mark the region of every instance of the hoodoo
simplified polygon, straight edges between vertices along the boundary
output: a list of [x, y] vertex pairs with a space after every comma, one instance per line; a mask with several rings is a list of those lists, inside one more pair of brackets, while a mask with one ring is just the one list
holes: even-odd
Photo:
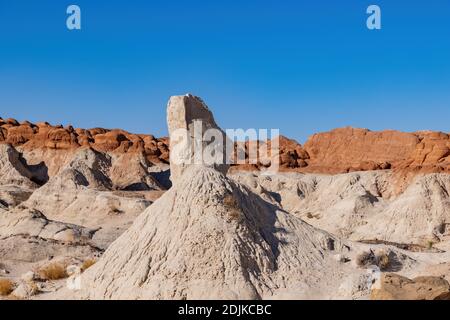
[[[83, 277], [82, 297], [92, 299], [258, 299], [278, 297], [308, 298], [321, 291], [333, 295], [333, 289], [337, 288], [340, 277], [335, 274], [352, 266], [342, 264], [334, 256], [348, 252], [349, 248], [338, 239], [305, 223], [300, 219], [284, 211], [274, 204], [267, 202], [247, 188], [226, 177], [222, 170], [200, 165], [195, 165], [179, 167], [172, 165], [176, 176], [173, 187], [137, 218], [131, 228], [112, 244], [101, 258]], [[200, 99], [188, 96], [170, 98], [168, 121], [170, 130], [181, 127], [188, 128], [193, 119], [205, 119], [207, 125], [215, 126], [212, 116]], [[357, 276], [358, 271], [345, 273]]]
[[[212, 113], [204, 102], [198, 97], [189, 94], [182, 96], [174, 96], [170, 98], [167, 110], [167, 121], [171, 142], [171, 159], [170, 163], [171, 171], [171, 180], [174, 181], [179, 178], [187, 167], [193, 164], [199, 164], [213, 167], [225, 175], [230, 167], [226, 160], [226, 135], [218, 126], [215, 121]], [[204, 157], [208, 150], [216, 154], [215, 161], [210, 163]], [[217, 140], [211, 137], [206, 136], [214, 132]]]

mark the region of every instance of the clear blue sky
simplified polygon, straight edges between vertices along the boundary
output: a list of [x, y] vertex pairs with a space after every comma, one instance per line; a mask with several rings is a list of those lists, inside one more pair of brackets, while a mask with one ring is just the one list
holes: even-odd
[[[310, 134], [348, 125], [376, 130], [389, 128], [410, 131], [425, 129], [450, 131], [450, 0], [316, 0], [312, 1], [218, 0], [123, 1], [105, 0], [28, 0], [0, 1], [0, 116], [67, 124], [83, 127], [101, 126], [111, 128], [121, 127], [130, 131], [166, 135], [165, 108], [169, 96], [189, 92], [203, 97], [213, 110], [220, 125], [225, 128], [280, 128], [282, 134], [304, 141]], [[382, 9], [382, 31], [369, 31], [366, 27], [366, 7], [377, 3]], [[71, 4], [80, 5], [82, 12], [82, 31], [66, 30], [66, 7]]]

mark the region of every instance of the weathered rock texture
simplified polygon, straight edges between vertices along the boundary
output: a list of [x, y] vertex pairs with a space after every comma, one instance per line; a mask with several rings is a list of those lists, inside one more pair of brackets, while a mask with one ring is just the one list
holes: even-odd
[[[331, 296], [337, 291], [342, 270], [352, 268], [335, 259], [335, 255], [348, 253], [350, 248], [334, 237], [307, 224], [298, 218], [288, 213], [225, 176], [221, 167], [197, 165], [187, 165], [180, 167], [171, 163], [175, 176], [173, 187], [137, 218], [131, 228], [110, 246], [102, 257], [84, 276], [82, 298], [97, 299], [257, 299], [278, 297], [283, 298], [307, 298], [319, 293]], [[206, 119], [206, 126], [217, 127], [210, 113], [201, 101], [191, 96], [171, 98], [168, 110], [168, 123], [171, 131], [177, 128], [187, 128], [191, 123], [191, 119]], [[352, 275], [359, 273], [353, 270]]]
[[420, 244], [425, 248], [432, 243], [437, 243], [444, 240], [450, 236], [450, 174], [429, 174], [416, 176], [403, 192], [398, 193], [395, 183], [397, 177], [390, 170], [382, 171], [356, 172], [334, 175], [287, 173], [272, 176], [268, 176], [257, 173], [242, 172], [231, 175], [232, 178], [250, 187], [255, 193], [259, 194], [267, 200], [280, 206], [285, 210], [297, 216], [318, 228], [325, 230], [335, 235], [354, 240], [376, 240], [407, 244]]
[[[226, 160], [226, 135], [217, 125], [211, 112], [203, 101], [199, 98], [188, 94], [183, 96], [174, 96], [170, 98], [167, 109], [167, 120], [170, 138], [172, 142], [170, 167], [171, 165], [171, 179], [174, 181], [179, 178], [187, 167], [193, 164], [212, 166], [226, 175], [229, 165]], [[202, 156], [208, 146], [218, 155], [218, 161], [215, 163], [210, 163]], [[204, 138], [206, 132], [211, 129], [217, 130], [220, 134], [220, 141], [206, 142]]]
[[395, 274], [383, 274], [381, 278], [372, 291], [371, 296], [371, 300], [450, 300], [450, 284], [444, 279], [436, 277], [418, 277], [412, 280]]
[[[136, 196], [139, 190], [161, 190], [159, 184], [147, 171], [143, 163], [134, 167], [137, 171], [133, 170], [133, 161], [139, 158], [134, 157], [127, 163], [116, 164], [117, 159], [87, 147], [78, 150], [71, 162], [62, 168], [58, 174], [54, 176], [44, 185], [35, 191], [24, 204], [45, 213], [47, 217], [68, 223], [79, 224], [93, 228], [102, 228], [96, 235], [96, 242], [98, 246], [105, 247], [120, 234], [128, 228], [131, 221], [148, 207], [153, 202]], [[123, 192], [116, 191], [119, 182], [123, 182]], [[126, 153], [120, 157], [127, 157]], [[127, 195], [128, 191], [131, 191], [131, 195]]]
[[25, 262], [34, 262], [49, 258], [57, 255], [74, 256], [87, 256], [101, 252], [96, 247], [91, 245], [91, 240], [95, 231], [80, 226], [49, 220], [38, 210], [23, 207], [3, 212], [0, 212], [1, 216], [0, 223], [0, 255], [3, 261], [14, 260]]
[[[104, 299], [211, 299], [318, 298], [323, 299], [368, 298], [373, 278], [365, 267], [358, 266], [358, 253], [387, 248], [385, 272], [396, 272], [413, 278], [431, 266], [435, 276], [450, 274], [446, 268], [449, 260], [450, 212], [449, 136], [432, 132], [402, 133], [394, 131], [375, 132], [359, 129], [346, 128], [315, 135], [303, 146], [285, 137], [280, 137], [280, 166], [282, 173], [271, 175], [259, 172], [241, 172], [227, 175], [228, 165], [180, 165], [171, 160], [173, 187], [152, 204], [149, 193], [162, 193], [167, 184], [169, 155], [168, 140], [142, 135], [134, 135], [121, 130], [83, 129], [0, 119], [0, 256], [9, 269], [20, 269], [57, 257], [69, 256], [83, 261], [88, 257], [97, 256], [107, 248], [103, 257], [83, 275], [83, 286], [77, 298]], [[409, 279], [384, 276], [380, 287], [371, 296], [377, 299], [440, 299], [448, 297], [448, 284], [440, 279]], [[212, 114], [200, 98], [187, 95], [171, 98], [168, 107], [169, 131], [192, 128], [198, 120], [203, 120], [201, 133], [210, 128], [219, 129]], [[255, 164], [238, 165], [235, 169], [262, 171], [273, 165], [273, 155], [265, 155]], [[248, 159], [252, 143], [264, 147], [274, 142], [250, 142], [234, 148], [244, 150]], [[182, 150], [205, 142], [194, 140], [182, 146]]]
[[332, 257], [348, 250], [341, 242], [327, 233], [317, 230], [299, 219], [268, 203], [242, 186], [233, 182], [214, 169], [200, 166], [187, 167], [172, 188], [136, 219], [132, 227], [110, 246], [100, 260], [84, 276], [82, 297], [93, 299], [255, 299], [275, 297], [308, 298], [312, 290], [331, 292], [340, 276], [334, 273], [344, 267]]
[[13, 185], [31, 188], [36, 188], [37, 186], [32, 180], [32, 174], [29, 170], [24, 164], [23, 160], [19, 152], [9, 145], [2, 144], [4, 145], [0, 145], [0, 185]]

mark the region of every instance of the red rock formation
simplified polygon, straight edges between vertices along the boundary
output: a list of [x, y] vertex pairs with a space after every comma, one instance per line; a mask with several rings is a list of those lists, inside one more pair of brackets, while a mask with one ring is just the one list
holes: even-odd
[[282, 169], [292, 169], [303, 168], [308, 166], [308, 162], [310, 158], [309, 154], [306, 151], [299, 143], [295, 141], [282, 136], [281, 135], [279, 139], [280, 159], [280, 165]]
[[[393, 169], [404, 177], [411, 177], [418, 173], [445, 172], [450, 172], [450, 138], [448, 134], [428, 131], [424, 132], [407, 133], [391, 130], [376, 132], [365, 129], [358, 129], [347, 127], [312, 135], [303, 147], [295, 141], [281, 136], [279, 141], [280, 147], [280, 170], [315, 173], [324, 173], [333, 174], [360, 171]], [[237, 169], [242, 170], [254, 170], [255, 166], [239, 165]], [[263, 167], [259, 162], [256, 168]], [[248, 143], [245, 148], [248, 154]]]
[[437, 172], [450, 171], [450, 142], [448, 134], [437, 132], [427, 132], [405, 133], [391, 130], [378, 132], [374, 132], [364, 129], [344, 128], [313, 135], [306, 143], [304, 147], [310, 158], [308, 165], [305, 171], [312, 172], [337, 173], [356, 171], [387, 169], [403, 170], [423, 172]]
[[[280, 136], [280, 170], [285, 171], [328, 173], [332, 174], [359, 171], [393, 169], [406, 177], [422, 172], [450, 172], [450, 136], [446, 133], [426, 131], [407, 133], [392, 130], [376, 132], [365, 129], [356, 129], [348, 127], [312, 135], [303, 147], [297, 141]], [[35, 124], [28, 122], [20, 123], [14, 119], [0, 119], [0, 143], [8, 143], [24, 151], [37, 150], [45, 150], [36, 154], [35, 159], [43, 156], [53, 159], [64, 158], [64, 151], [71, 151], [87, 146], [102, 152], [144, 154], [145, 158], [152, 163], [169, 163], [169, 138], [156, 138], [152, 135], [134, 134], [118, 129], [111, 130], [100, 128], [84, 129], [51, 125], [45, 122]], [[239, 165], [234, 168], [240, 170], [256, 170], [269, 165], [260, 150], [259, 163]], [[249, 155], [249, 142], [244, 147], [247, 159]], [[258, 141], [258, 146], [262, 148], [262, 143]]]
[[[236, 164], [237, 159], [238, 149], [245, 153], [246, 164], [233, 165], [233, 171], [237, 170], [252, 171], [264, 168], [270, 167], [271, 163], [270, 161], [271, 157], [271, 147], [272, 141], [265, 142], [259, 141], [248, 141], [244, 143], [238, 143], [235, 147], [235, 155], [234, 160]], [[309, 158], [308, 154], [300, 144], [294, 140], [281, 136], [280, 136], [278, 141], [279, 145], [280, 165], [280, 170], [285, 171], [296, 170], [308, 166], [307, 162]], [[249, 158], [258, 160], [250, 163]]]
[[409, 154], [413, 151], [419, 140], [415, 135], [396, 131], [391, 131], [373, 132], [366, 129], [342, 128], [328, 132], [316, 134], [311, 137], [305, 144], [305, 149], [311, 158], [308, 164], [308, 171], [313, 172], [339, 173], [343, 172], [382, 169], [390, 168], [404, 159], [405, 155]]
[[169, 158], [168, 147], [168, 139], [158, 139], [150, 135], [138, 135], [129, 133], [120, 129], [111, 130], [100, 128], [89, 129], [89, 130], [79, 128], [75, 129], [71, 126], [64, 127], [60, 126], [53, 126], [46, 122], [42, 122], [35, 124], [28, 122], [20, 123], [13, 119], [8, 119], [4, 120], [0, 118], [0, 142], [7, 143], [26, 151], [38, 149], [59, 150], [72, 150], [84, 146], [89, 146], [98, 151], [124, 153], [130, 152], [143, 153], [150, 162], [157, 163], [162, 162], [167, 163]]
[[442, 168], [438, 170], [448, 170], [450, 163], [450, 138], [448, 134], [437, 132], [431, 132], [418, 132], [416, 134], [420, 142], [416, 146], [410, 157], [399, 166], [401, 168], [421, 168], [425, 169], [430, 168]]

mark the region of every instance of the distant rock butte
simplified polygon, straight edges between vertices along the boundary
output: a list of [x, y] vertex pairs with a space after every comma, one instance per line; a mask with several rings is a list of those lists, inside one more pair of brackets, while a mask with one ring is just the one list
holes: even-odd
[[100, 128], [86, 129], [74, 128], [70, 126], [63, 127], [63, 125], [53, 126], [46, 122], [33, 123], [26, 121], [20, 123], [14, 119], [5, 119], [0, 118], [0, 143], [5, 143], [10, 144], [16, 147], [20, 146], [23, 150], [29, 150], [43, 148], [57, 150], [67, 150], [76, 149], [84, 146], [88, 146], [98, 151], [123, 153], [134, 152], [143, 152], [149, 161], [169, 163], [168, 139], [164, 138], [158, 139], [151, 135], [132, 134], [123, 130], [117, 129], [112, 130]]
[[[308, 139], [304, 146], [286, 137], [280, 137], [280, 166], [282, 171], [290, 171], [333, 174], [350, 172], [389, 169], [415, 173], [450, 172], [450, 138], [448, 134], [440, 132], [424, 131], [408, 133], [391, 130], [377, 132], [368, 130], [347, 127], [333, 130], [329, 132], [315, 134]], [[53, 126], [45, 122], [34, 124], [28, 121], [20, 122], [14, 119], [0, 119], [0, 143], [11, 144], [22, 152], [29, 153], [33, 151], [33, 155], [25, 158], [34, 157], [31, 162], [35, 162], [41, 157], [45, 159], [58, 157], [62, 153], [54, 151], [73, 151], [82, 147], [88, 146], [98, 151], [120, 154], [131, 153], [139, 153], [152, 163], [169, 163], [169, 138], [156, 138], [152, 135], [134, 134], [118, 129], [109, 130], [101, 128], [87, 129], [74, 128], [70, 126]], [[266, 167], [271, 163], [263, 163], [234, 166], [233, 170], [256, 170]], [[50, 174], [58, 170], [50, 166]], [[42, 150], [37, 155], [34, 150]]]
[[46, 122], [32, 123], [27, 121], [21, 122], [10, 118], [5, 120], [0, 117], [0, 142], [12, 145], [21, 153], [27, 164], [37, 168], [45, 164], [45, 174], [51, 177], [57, 174], [72, 158], [79, 148], [91, 148], [100, 152], [107, 152], [113, 155], [121, 156], [126, 154], [136, 158], [143, 158], [150, 163], [156, 164], [161, 163], [169, 164], [169, 147], [167, 138], [156, 138], [152, 135], [134, 134], [118, 129], [111, 130], [100, 128], [86, 129], [74, 128], [70, 125], [65, 127], [61, 125], [53, 126]]
[[[280, 171], [292, 171], [308, 173], [317, 173], [334, 174], [351, 172], [392, 169], [403, 174], [408, 173], [450, 173], [450, 137], [447, 133], [428, 131], [423, 131], [411, 133], [389, 130], [376, 132], [365, 129], [346, 127], [312, 135], [303, 146], [295, 141], [282, 136], [280, 138]], [[241, 166], [242, 169], [251, 170], [261, 168], [262, 164], [252, 166], [246, 165]]]
[[400, 170], [407, 169], [415, 171], [438, 172], [450, 172], [450, 140], [449, 135], [441, 132], [424, 131], [412, 133], [406, 133], [392, 130], [375, 132], [365, 129], [356, 129], [348, 127], [313, 135], [305, 144], [304, 149], [310, 158], [305, 160], [308, 164], [307, 171], [314, 172], [341, 173], [355, 171], [364, 171], [382, 169], [395, 169]]

